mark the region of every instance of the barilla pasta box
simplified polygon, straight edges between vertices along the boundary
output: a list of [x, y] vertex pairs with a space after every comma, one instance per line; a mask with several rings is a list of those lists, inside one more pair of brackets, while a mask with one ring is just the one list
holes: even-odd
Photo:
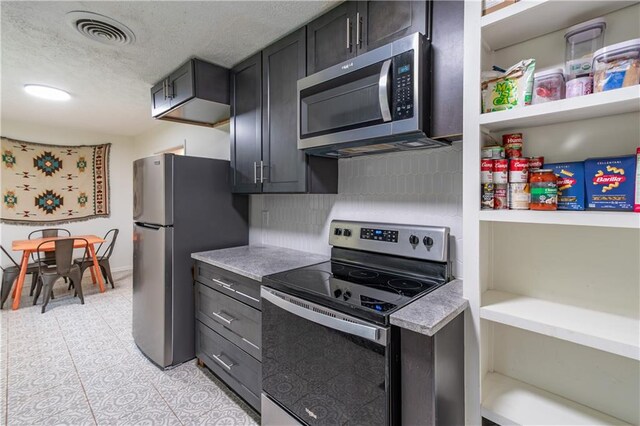
[[558, 179], [558, 210], [585, 210], [585, 173], [584, 162], [570, 162], [566, 163], [545, 164], [543, 168], [553, 170]]
[[587, 203], [587, 209], [606, 210], [622, 210], [631, 211], [634, 209], [635, 187], [636, 155], [625, 156], [605, 158], [596, 158], [585, 160], [585, 167]]
[[636, 151], [636, 167], [635, 182], [636, 180], [635, 198], [634, 211], [640, 214], [640, 147], [638, 147]]

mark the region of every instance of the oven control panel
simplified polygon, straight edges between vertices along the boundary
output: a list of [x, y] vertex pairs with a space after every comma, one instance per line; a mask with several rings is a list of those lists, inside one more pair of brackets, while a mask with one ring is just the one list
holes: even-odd
[[449, 245], [450, 231], [448, 227], [439, 227], [382, 223], [372, 223], [334, 220], [331, 224], [329, 238], [329, 244], [336, 247], [407, 257], [440, 262], [449, 262]]

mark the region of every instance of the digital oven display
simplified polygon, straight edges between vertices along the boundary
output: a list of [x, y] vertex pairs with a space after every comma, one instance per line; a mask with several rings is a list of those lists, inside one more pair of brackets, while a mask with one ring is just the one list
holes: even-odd
[[360, 238], [362, 239], [380, 241], [398, 243], [398, 231], [393, 230], [389, 230], [368, 228], [361, 228]]
[[402, 74], [410, 71], [410, 65], [406, 64], [408, 65], [404, 65], [398, 68], [398, 74]]

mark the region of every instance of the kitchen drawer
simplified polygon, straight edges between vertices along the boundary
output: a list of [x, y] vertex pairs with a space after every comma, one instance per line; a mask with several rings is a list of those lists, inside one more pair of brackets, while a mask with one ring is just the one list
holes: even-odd
[[224, 337], [232, 342], [255, 358], [261, 361], [261, 311], [238, 301], [201, 283], [196, 283], [196, 318]]
[[231, 388], [260, 413], [260, 400], [262, 375], [260, 362], [211, 329], [201, 322], [196, 321], [196, 355], [202, 361]]
[[198, 261], [196, 263], [196, 280], [229, 296], [235, 299], [259, 309], [260, 309], [260, 283], [256, 281], [211, 265]]

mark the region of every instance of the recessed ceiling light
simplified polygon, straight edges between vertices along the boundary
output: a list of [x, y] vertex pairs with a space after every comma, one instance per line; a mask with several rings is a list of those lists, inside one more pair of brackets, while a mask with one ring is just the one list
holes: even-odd
[[67, 92], [60, 89], [55, 88], [42, 85], [32, 84], [28, 84], [24, 86], [25, 91], [31, 95], [41, 98], [49, 100], [62, 101], [68, 100], [72, 97]]

